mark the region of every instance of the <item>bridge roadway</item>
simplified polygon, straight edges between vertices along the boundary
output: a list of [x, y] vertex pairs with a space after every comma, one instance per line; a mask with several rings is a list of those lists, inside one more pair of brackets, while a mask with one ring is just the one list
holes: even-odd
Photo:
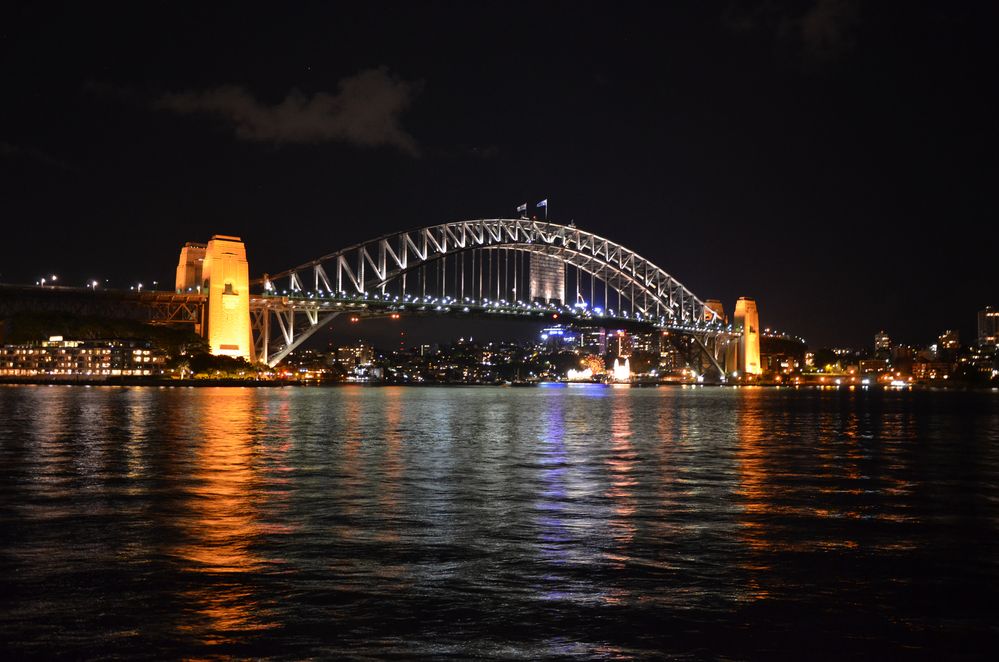
[[0, 318], [25, 313], [57, 313], [74, 315], [129, 319], [155, 324], [201, 326], [208, 295], [197, 293], [178, 293], [170, 291], [146, 290], [125, 290], [79, 287], [0, 284]]
[[[320, 313], [350, 313], [357, 317], [381, 317], [393, 314], [420, 315], [447, 315], [492, 318], [497, 316], [525, 319], [541, 322], [642, 331], [650, 331], [657, 328], [680, 332], [734, 332], [731, 325], [725, 326], [715, 323], [681, 324], [664, 317], [657, 319], [623, 311], [619, 313], [580, 306], [471, 299], [458, 300], [451, 297], [425, 297], [335, 294], [323, 294], [298, 292], [293, 294], [251, 294], [250, 311], [266, 309], [302, 312], [313, 311]], [[158, 290], [126, 290], [77, 287], [0, 284], [0, 318], [21, 313], [47, 312], [135, 319], [155, 324], [200, 324], [208, 296], [201, 293], [182, 293]]]
[[445, 315], [487, 318], [507, 317], [552, 324], [567, 324], [584, 327], [598, 327], [640, 331], [652, 331], [658, 329], [681, 332], [737, 333], [732, 326], [706, 322], [692, 323], [678, 323], [664, 316], [658, 318], [644, 317], [639, 313], [605, 311], [599, 308], [591, 309], [585, 306], [572, 306], [550, 303], [464, 298], [423, 296], [353, 295], [345, 293], [307, 293], [250, 295], [251, 310], [266, 308], [274, 310], [317, 311], [320, 315], [328, 313], [349, 313], [356, 317], [382, 317], [397, 314], [433, 316]]
[[[360, 317], [377, 317], [397, 313], [402, 314], [532, 318], [542, 322], [643, 331], [659, 328], [681, 332], [734, 332], [731, 325], [725, 326], [715, 323], [677, 324], [664, 317], [657, 319], [634, 314], [562, 305], [472, 299], [459, 300], [449, 297], [408, 297], [368, 295], [296, 293], [292, 295], [254, 294], [250, 296], [251, 311], [261, 309], [330, 312], [348, 312]], [[0, 318], [21, 313], [47, 312], [135, 319], [155, 324], [201, 324], [207, 294], [152, 290], [91, 289], [79, 287], [0, 284]]]

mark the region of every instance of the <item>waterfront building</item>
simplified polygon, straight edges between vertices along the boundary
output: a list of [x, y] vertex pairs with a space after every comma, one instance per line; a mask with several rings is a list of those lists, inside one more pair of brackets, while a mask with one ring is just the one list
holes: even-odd
[[988, 305], [986, 308], [978, 312], [978, 345], [984, 347], [996, 347], [999, 342], [999, 310]]
[[330, 353], [331, 364], [335, 362], [348, 369], [360, 366], [368, 366], [373, 362], [374, 352], [372, 345], [364, 342], [360, 342], [355, 345], [338, 347], [335, 351]]
[[925, 381], [944, 380], [949, 378], [951, 371], [951, 364], [947, 362], [935, 361], [915, 360], [912, 365], [911, 370], [912, 377], [918, 381]]
[[800, 371], [801, 367], [801, 361], [796, 355], [780, 352], [773, 353], [766, 353], [762, 355], [762, 360], [767, 372], [778, 375], [789, 375]]
[[632, 344], [632, 337], [622, 330], [618, 330], [615, 337], [616, 341], [615, 345], [616, 349], [616, 355], [619, 357], [630, 357], [633, 351]]
[[867, 358], [859, 361], [858, 368], [859, 372], [863, 375], [878, 374], [887, 372], [889, 369], [889, 363], [886, 359], [876, 358]]
[[874, 335], [874, 352], [877, 357], [887, 359], [890, 357], [892, 348], [891, 339], [889, 335], [883, 330]]
[[606, 329], [600, 328], [595, 329], [585, 329], [580, 332], [579, 337], [580, 348], [586, 352], [603, 356], [607, 353], [607, 333]]
[[934, 348], [933, 356], [935, 360], [943, 362], [952, 363], [956, 358], [961, 347], [959, 337], [959, 332], [956, 330], [948, 330], [939, 336], [938, 342]]
[[960, 349], [959, 331], [955, 330], [947, 330], [938, 337], [938, 351], [956, 351]]
[[640, 352], [652, 354], [661, 354], [662, 335], [659, 331], [649, 332], [636, 334], [632, 334], [631, 339], [632, 352]]
[[541, 342], [551, 349], [557, 350], [574, 346], [577, 342], [577, 338], [572, 329], [561, 325], [555, 325], [542, 329], [540, 336]]
[[890, 363], [893, 370], [905, 373], [910, 373], [912, 364], [916, 357], [917, 349], [910, 345], [897, 344], [893, 347], [890, 357]]
[[965, 375], [973, 375], [993, 379], [999, 378], [999, 349], [994, 345], [980, 345], [971, 351], [959, 357], [956, 364]]
[[663, 346], [660, 352], [659, 367], [660, 371], [666, 374], [678, 372], [687, 368], [688, 362], [684, 352], [675, 343], [669, 342], [669, 335], [664, 338]]
[[162, 374], [167, 355], [147, 341], [110, 339], [106, 340], [67, 340], [60, 336], [53, 336], [46, 341], [0, 346], [0, 377], [75, 379], [83, 378], [96, 379], [112, 376], [150, 376]]

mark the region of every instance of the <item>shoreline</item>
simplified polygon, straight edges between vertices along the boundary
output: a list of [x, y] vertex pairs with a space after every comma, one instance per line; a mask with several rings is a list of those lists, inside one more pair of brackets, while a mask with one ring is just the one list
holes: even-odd
[[298, 384], [275, 381], [224, 379], [165, 379], [134, 377], [112, 377], [105, 379], [20, 379], [7, 377], [0, 379], [0, 385], [67, 386], [139, 386], [172, 387], [234, 386], [249, 387], [276, 387], [294, 385]]
[[814, 390], [837, 391], [868, 390], [889, 392], [902, 391], [932, 391], [965, 392], [998, 391], [999, 386], [989, 385], [933, 385], [913, 384], [903, 388], [897, 388], [874, 385], [869, 386], [808, 384], [790, 385], [782, 384], [658, 383], [640, 383], [624, 384], [555, 382], [521, 383], [402, 383], [380, 382], [312, 382], [224, 379], [154, 379], [138, 377], [116, 377], [98, 380], [88, 379], [19, 379], [7, 377], [0, 379], [0, 386], [32, 386], [133, 387], [137, 386], [167, 388], [232, 387], [263, 388], [297, 387], [306, 388], [375, 387], [404, 387], [427, 388], [450, 387], [555, 388], [677, 388], [757, 388], [779, 390]]

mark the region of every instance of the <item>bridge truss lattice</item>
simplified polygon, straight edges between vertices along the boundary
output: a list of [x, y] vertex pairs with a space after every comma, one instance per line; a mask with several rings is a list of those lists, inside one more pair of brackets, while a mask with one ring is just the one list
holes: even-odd
[[[525, 219], [485, 219], [453, 222], [386, 235], [354, 245], [274, 275], [266, 275], [252, 283], [257, 291], [250, 302], [257, 358], [274, 366], [316, 331], [341, 314], [372, 316], [398, 314], [500, 315], [558, 319], [580, 325], [617, 327], [626, 326], [655, 327], [692, 335], [706, 345], [732, 332], [712, 309], [669, 273], [630, 249], [577, 227]], [[565, 301], [538, 301], [531, 298], [531, 254], [545, 255], [561, 263], [565, 270]]]

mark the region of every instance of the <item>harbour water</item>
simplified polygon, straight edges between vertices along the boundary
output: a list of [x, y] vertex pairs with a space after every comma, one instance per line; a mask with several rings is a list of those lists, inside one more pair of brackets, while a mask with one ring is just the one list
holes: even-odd
[[999, 640], [999, 393], [697, 388], [238, 388], [0, 386], [0, 647], [4, 657], [199, 658], [211, 657], [512, 658], [972, 658], [988, 656]]

